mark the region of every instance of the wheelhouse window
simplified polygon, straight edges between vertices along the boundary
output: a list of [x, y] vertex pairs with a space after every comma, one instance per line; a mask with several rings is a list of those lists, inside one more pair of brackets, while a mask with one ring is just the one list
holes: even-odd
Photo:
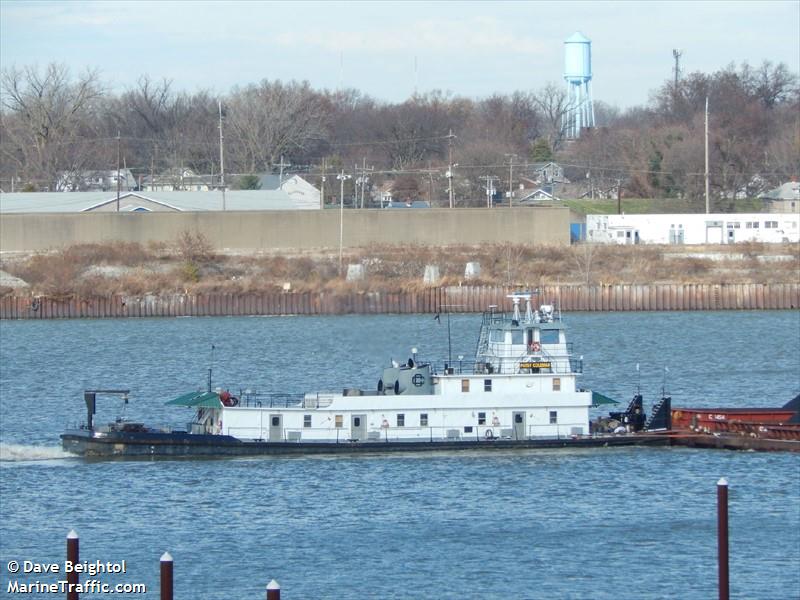
[[312, 415], [308, 414], [304, 416], [304, 422], [303, 424], [304, 428], [311, 428], [312, 426]]
[[512, 330], [512, 344], [517, 345], [521, 345], [524, 343], [523, 340], [523, 331], [521, 330]]
[[549, 423], [552, 424], [557, 424], [558, 420], [557, 419], [557, 411], [549, 411]]
[[462, 379], [461, 382], [461, 391], [465, 393], [465, 392], [469, 392], [470, 388], [470, 380], [468, 379]]
[[490, 342], [499, 343], [505, 343], [505, 331], [502, 329], [492, 329], [490, 332]]
[[479, 412], [478, 415], [478, 425], [485, 425], [486, 423], [486, 413], [484, 412]]
[[343, 426], [343, 415], [335, 415], [335, 427], [338, 428], [342, 428]]
[[559, 344], [559, 330], [555, 329], [541, 329], [540, 332], [540, 342], [543, 344]]
[[404, 427], [405, 415], [403, 414], [397, 414], [396, 417], [396, 426], [399, 427]]
[[484, 382], [484, 391], [487, 392], [491, 392], [492, 390], [492, 380], [490, 379], [485, 379]]
[[471, 426], [464, 426], [464, 433], [472, 433], [473, 429], [473, 427]]
[[552, 381], [552, 385], [553, 391], [560, 391], [561, 389], [561, 382], [560, 378], [553, 378]]
[[420, 427], [424, 427], [428, 426], [428, 414], [426, 413], [421, 413], [420, 416]]

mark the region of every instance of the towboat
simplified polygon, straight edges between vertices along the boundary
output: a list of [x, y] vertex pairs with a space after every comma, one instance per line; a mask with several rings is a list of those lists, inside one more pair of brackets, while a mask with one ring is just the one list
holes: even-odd
[[492, 306], [483, 314], [474, 359], [422, 361], [414, 348], [406, 363], [388, 362], [373, 389], [348, 388], [338, 392], [317, 392], [294, 395], [211, 390], [210, 378], [207, 390], [189, 392], [171, 400], [166, 404], [191, 409], [192, 417], [185, 430], [152, 430], [142, 424], [120, 421], [96, 428], [93, 423], [97, 396], [105, 392], [127, 396], [128, 390], [92, 390], [86, 391], [87, 423], [62, 435], [63, 449], [83, 455], [219, 455], [339, 452], [376, 452], [442, 449], [618, 445], [666, 442], [661, 438], [590, 435], [589, 408], [614, 401], [578, 386], [583, 370], [582, 357], [575, 357], [560, 310], [550, 303], [532, 307], [533, 293], [510, 293], [511, 310], [508, 314]]

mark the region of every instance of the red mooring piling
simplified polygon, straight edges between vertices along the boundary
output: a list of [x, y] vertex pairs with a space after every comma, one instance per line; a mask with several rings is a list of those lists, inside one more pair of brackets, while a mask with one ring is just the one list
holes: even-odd
[[160, 559], [160, 600], [173, 600], [173, 559], [168, 552], [164, 552]]
[[726, 478], [721, 478], [717, 483], [718, 549], [718, 556], [719, 600], [729, 600], [729, 557], [728, 534], [728, 482]]
[[[79, 539], [78, 535], [74, 530], [70, 530], [66, 539], [66, 547], [67, 561], [74, 565], [79, 562]], [[79, 581], [78, 574], [74, 569], [67, 573], [67, 591], [66, 596], [67, 600], [78, 600], [79, 598], [77, 587]]]
[[266, 600], [280, 600], [280, 592], [281, 588], [277, 581], [274, 579], [269, 582], [266, 588]]

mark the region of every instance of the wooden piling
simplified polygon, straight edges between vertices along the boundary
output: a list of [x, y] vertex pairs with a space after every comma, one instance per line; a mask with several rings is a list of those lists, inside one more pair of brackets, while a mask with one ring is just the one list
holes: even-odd
[[729, 600], [729, 558], [728, 535], [728, 480], [722, 477], [717, 483], [718, 558], [719, 600]]
[[173, 559], [168, 552], [164, 552], [160, 559], [160, 600], [173, 600]]
[[[79, 564], [79, 538], [75, 530], [70, 530], [66, 539], [66, 560], [73, 565]], [[67, 577], [67, 591], [66, 596], [67, 600], [78, 600], [79, 596], [77, 586], [79, 582], [78, 573], [74, 569], [66, 573]]]
[[269, 582], [266, 588], [266, 600], [280, 600], [280, 592], [281, 588], [277, 581], [274, 579]]

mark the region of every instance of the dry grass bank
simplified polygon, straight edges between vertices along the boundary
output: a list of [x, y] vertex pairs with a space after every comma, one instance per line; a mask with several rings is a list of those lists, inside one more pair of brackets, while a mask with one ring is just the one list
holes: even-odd
[[[441, 286], [463, 283], [466, 262], [480, 262], [481, 276], [468, 282], [473, 285], [511, 285], [525, 287], [550, 284], [737, 283], [792, 283], [800, 281], [800, 247], [795, 244], [770, 244], [748, 243], [725, 246], [615, 246], [580, 244], [566, 247], [510, 245], [438, 247], [410, 246], [400, 250], [395, 246], [374, 246], [346, 253], [343, 264], [364, 264], [367, 276], [365, 281], [347, 282], [339, 270], [338, 255], [217, 255], [202, 236], [186, 233], [172, 244], [141, 245], [117, 243], [76, 245], [58, 251], [3, 258], [0, 268], [28, 282], [32, 293], [56, 296], [126, 294], [132, 295], [204, 292], [266, 292], [280, 290], [287, 284], [295, 291], [350, 291], [354, 290], [399, 291], [422, 287], [425, 265], [439, 265]], [[0, 288], [0, 294], [12, 294], [11, 288]]]

